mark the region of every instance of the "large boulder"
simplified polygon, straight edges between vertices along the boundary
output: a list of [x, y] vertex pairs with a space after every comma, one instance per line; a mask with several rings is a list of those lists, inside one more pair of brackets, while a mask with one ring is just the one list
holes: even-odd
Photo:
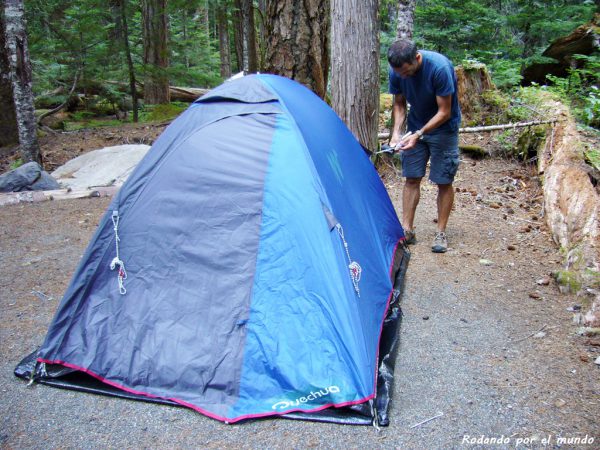
[[149, 145], [123, 145], [103, 148], [86, 153], [69, 161], [52, 172], [52, 176], [57, 179], [62, 187], [78, 190], [104, 186], [117, 186], [122, 185], [132, 171], [149, 149]]
[[51, 175], [44, 171], [38, 163], [34, 162], [29, 162], [0, 176], [0, 192], [17, 192], [37, 190], [48, 190], [59, 189], [60, 185]]

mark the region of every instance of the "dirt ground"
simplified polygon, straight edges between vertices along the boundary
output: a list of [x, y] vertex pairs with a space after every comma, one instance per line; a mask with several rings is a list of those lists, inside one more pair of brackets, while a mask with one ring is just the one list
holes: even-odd
[[[450, 251], [442, 255], [430, 253], [430, 244], [434, 231], [436, 186], [424, 184], [416, 221], [418, 242], [412, 250], [403, 303], [404, 314], [389, 428], [381, 429], [270, 419], [229, 426], [185, 409], [66, 391], [39, 385], [29, 387], [11, 374], [20, 359], [40, 345], [64, 290], [109, 200], [101, 198], [14, 205], [0, 208], [0, 411], [0, 449], [41, 448], [316, 448], [515, 448], [600, 448], [600, 367], [593, 363], [600, 355], [600, 337], [579, 336], [573, 319], [577, 308], [589, 299], [560, 293], [550, 274], [561, 267], [562, 258], [544, 223], [541, 186], [532, 169], [519, 163], [493, 158], [475, 161], [463, 155], [456, 183], [455, 207], [449, 226]], [[149, 143], [161, 132], [161, 127], [129, 126], [122, 129], [103, 129], [46, 137], [42, 142], [45, 161], [53, 168], [79, 153], [109, 145], [138, 142]], [[402, 181], [388, 161], [382, 162], [382, 177], [400, 216]], [[480, 438], [504, 439], [500, 445], [484, 445], [476, 441]], [[4, 156], [2, 171], [10, 159]]]

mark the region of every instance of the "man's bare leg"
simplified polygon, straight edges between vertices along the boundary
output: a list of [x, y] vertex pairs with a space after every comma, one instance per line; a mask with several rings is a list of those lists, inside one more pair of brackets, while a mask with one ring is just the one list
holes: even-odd
[[438, 222], [437, 227], [439, 232], [445, 232], [448, 220], [453, 206], [454, 196], [454, 190], [452, 184], [447, 184], [443, 185], [438, 185], [438, 196], [437, 200], [438, 214]]
[[403, 219], [402, 224], [405, 230], [412, 231], [414, 228], [414, 221], [416, 209], [420, 199], [420, 190], [421, 178], [406, 178], [403, 193]]

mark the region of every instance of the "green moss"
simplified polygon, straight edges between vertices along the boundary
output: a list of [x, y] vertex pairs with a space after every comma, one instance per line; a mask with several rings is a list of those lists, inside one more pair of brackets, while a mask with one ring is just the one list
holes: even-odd
[[140, 122], [160, 122], [174, 119], [189, 106], [189, 104], [180, 102], [173, 102], [173, 103], [157, 105], [150, 105], [146, 106], [145, 110], [140, 116]]
[[23, 160], [20, 158], [17, 159], [10, 163], [9, 169], [12, 170], [16, 169], [21, 166], [23, 165]]
[[577, 293], [582, 288], [582, 284], [576, 272], [565, 270], [555, 271], [554, 275], [557, 282], [560, 286], [562, 286], [572, 293]]
[[584, 151], [584, 157], [587, 164], [588, 164], [597, 170], [600, 171], [600, 150], [595, 148], [589, 148], [585, 150]]

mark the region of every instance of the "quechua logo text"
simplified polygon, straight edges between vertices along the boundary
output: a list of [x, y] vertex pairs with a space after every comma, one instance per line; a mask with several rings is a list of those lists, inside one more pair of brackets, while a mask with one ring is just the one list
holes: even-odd
[[329, 386], [329, 387], [321, 389], [317, 391], [311, 391], [308, 395], [300, 397], [294, 400], [286, 401], [281, 401], [276, 403], [272, 405], [272, 410], [285, 410], [290, 408], [299, 406], [327, 396], [331, 394], [339, 393], [340, 391], [339, 386]]

